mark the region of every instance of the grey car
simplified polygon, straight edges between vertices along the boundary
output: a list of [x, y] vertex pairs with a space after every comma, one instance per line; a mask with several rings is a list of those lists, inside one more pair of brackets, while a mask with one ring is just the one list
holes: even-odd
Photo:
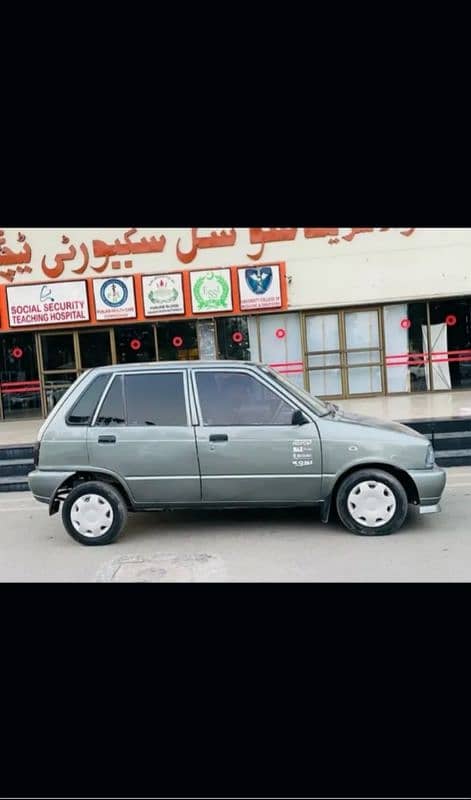
[[433, 448], [425, 437], [400, 424], [348, 413], [305, 392], [265, 365], [245, 362], [197, 362], [193, 361], [106, 367], [85, 372], [65, 394], [40, 429], [35, 450], [35, 469], [28, 477], [34, 498], [49, 505], [51, 516], [62, 507], [63, 526], [76, 541], [86, 545], [104, 545], [113, 542], [123, 530], [129, 511], [213, 508], [320, 506], [321, 520], [326, 523], [335, 508], [343, 525], [355, 534], [378, 535], [395, 533], [406, 520], [409, 503], [419, 507], [422, 513], [438, 512], [447, 474], [435, 464]]

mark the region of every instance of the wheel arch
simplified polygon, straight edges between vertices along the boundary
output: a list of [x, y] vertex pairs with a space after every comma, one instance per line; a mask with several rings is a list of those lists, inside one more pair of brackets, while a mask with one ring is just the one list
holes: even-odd
[[345, 479], [356, 472], [362, 471], [366, 469], [376, 469], [390, 474], [398, 480], [406, 491], [408, 502], [415, 505], [420, 504], [418, 489], [413, 479], [406, 470], [388, 463], [376, 462], [368, 462], [350, 466], [337, 476], [328, 501], [325, 507], [325, 512], [323, 521], [327, 522], [333, 505], [335, 507], [338, 491], [341, 484]]
[[50, 516], [58, 513], [60, 506], [60, 502], [64, 500], [71, 490], [81, 483], [92, 481], [102, 482], [110, 485], [117, 489], [123, 498], [129, 511], [134, 510], [134, 505], [129, 490], [121, 480], [113, 474], [105, 472], [100, 472], [93, 470], [79, 469], [65, 479], [56, 490], [50, 500], [49, 507], [49, 512]]

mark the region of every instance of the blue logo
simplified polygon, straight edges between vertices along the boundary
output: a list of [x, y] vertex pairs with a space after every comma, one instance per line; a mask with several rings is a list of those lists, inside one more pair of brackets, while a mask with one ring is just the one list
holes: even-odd
[[259, 268], [251, 268], [246, 270], [245, 275], [247, 285], [252, 292], [257, 295], [265, 295], [271, 286], [273, 281], [273, 271], [271, 267], [261, 267]]
[[124, 305], [128, 299], [129, 294], [128, 289], [125, 283], [118, 279], [109, 279], [101, 286], [100, 294], [102, 302], [109, 307], [114, 308], [118, 308]]

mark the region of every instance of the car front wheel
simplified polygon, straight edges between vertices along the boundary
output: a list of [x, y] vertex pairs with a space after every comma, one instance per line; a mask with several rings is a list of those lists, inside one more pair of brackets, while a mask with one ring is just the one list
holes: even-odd
[[73, 539], [82, 544], [89, 546], [109, 545], [118, 538], [124, 527], [127, 519], [127, 509], [123, 497], [113, 486], [100, 482], [85, 482], [75, 487], [65, 499], [62, 510], [62, 518], [65, 529]]
[[338, 490], [336, 504], [339, 517], [344, 526], [355, 534], [369, 536], [386, 535], [394, 533], [401, 528], [406, 518], [408, 510], [408, 500], [406, 492], [399, 480], [392, 475], [384, 471], [375, 469], [365, 469], [355, 472], [344, 479]]

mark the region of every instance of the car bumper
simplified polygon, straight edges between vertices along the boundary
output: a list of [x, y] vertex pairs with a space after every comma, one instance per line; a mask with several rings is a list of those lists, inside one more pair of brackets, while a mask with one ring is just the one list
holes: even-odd
[[75, 473], [71, 472], [58, 472], [39, 470], [35, 470], [28, 475], [28, 480], [31, 491], [36, 500], [48, 504], [58, 488], [69, 478]]
[[432, 469], [411, 471], [409, 473], [417, 488], [419, 500], [420, 514], [436, 513], [441, 511], [440, 502], [446, 485], [447, 477], [446, 471], [436, 465]]

